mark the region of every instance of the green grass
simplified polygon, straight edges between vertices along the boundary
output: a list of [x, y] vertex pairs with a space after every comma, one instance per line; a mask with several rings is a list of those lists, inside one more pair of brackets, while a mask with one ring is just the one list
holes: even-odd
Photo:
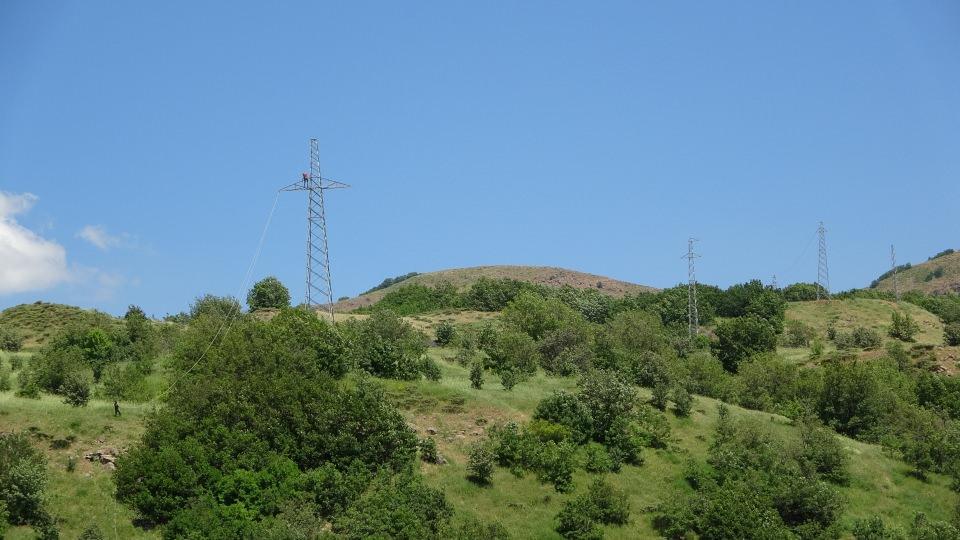
[[[532, 473], [518, 479], [499, 467], [490, 486], [480, 487], [466, 480], [466, 457], [469, 445], [485, 436], [479, 433], [497, 421], [528, 419], [539, 400], [557, 388], [574, 388], [574, 379], [537, 377], [507, 392], [495, 381], [488, 381], [482, 390], [470, 389], [467, 370], [449, 361], [441, 361], [444, 378], [439, 382], [389, 383], [392, 399], [400, 397], [407, 399], [406, 415], [424, 438], [426, 428], [435, 427], [439, 451], [450, 462], [443, 466], [424, 464], [420, 467], [431, 485], [443, 489], [457, 511], [500, 522], [517, 538], [560, 538], [553, 530], [555, 517], [565, 502], [585, 488], [590, 477], [581, 470], [575, 476], [576, 491], [570, 494], [558, 494], [551, 485], [541, 484]], [[851, 485], [840, 489], [848, 504], [842, 520], [848, 527], [855, 519], [881, 515], [889, 522], [907, 529], [915, 512], [922, 511], [933, 519], [950, 520], [957, 496], [949, 490], [949, 479], [935, 474], [926, 483], [909, 475], [909, 466], [887, 454], [879, 447], [840, 437], [850, 456]], [[625, 467], [619, 474], [607, 475], [610, 482], [626, 492], [632, 511], [632, 522], [623, 527], [605, 527], [606, 538], [636, 538], [656, 537], [649, 509], [672, 496], [689, 490], [681, 477], [687, 458], [704, 459], [713, 433], [719, 401], [697, 396], [692, 417], [680, 419], [668, 411], [675, 441], [671, 450], [646, 450], [646, 463], [640, 467]], [[793, 437], [795, 430], [789, 420], [781, 416], [730, 406], [733, 416], [752, 418], [765, 424], [782, 437]], [[443, 411], [457, 395], [463, 399], [463, 410]], [[432, 349], [430, 353], [437, 359], [450, 354], [441, 349]], [[477, 427], [477, 419], [485, 422]]]
[[117, 319], [104, 313], [91, 310], [86, 310], [73, 306], [41, 302], [29, 304], [23, 304], [8, 308], [0, 312], [0, 326], [5, 326], [18, 331], [26, 338], [24, 346], [29, 349], [34, 349], [41, 346], [48, 340], [64, 328], [72, 324], [96, 320], [101, 320], [105, 322], [119, 324]]
[[909, 313], [921, 328], [916, 337], [916, 342], [922, 344], [939, 345], [943, 344], [943, 326], [938, 317], [915, 305], [904, 302], [898, 306], [895, 302], [871, 299], [849, 299], [837, 300], [827, 301], [790, 302], [785, 315], [788, 320], [798, 320], [813, 327], [821, 338], [825, 340], [828, 326], [832, 321], [837, 330], [848, 332], [857, 326], [863, 326], [877, 331], [886, 340], [892, 340], [887, 335], [893, 312], [898, 309]]
[[[467, 369], [446, 358], [453, 356], [452, 349], [431, 348], [429, 354], [440, 362], [443, 378], [438, 382], [383, 381], [389, 399], [397, 404], [421, 438], [434, 428], [440, 453], [449, 461], [447, 465], [419, 465], [429, 484], [442, 489], [458, 513], [501, 522], [515, 538], [560, 538], [553, 530], [555, 517], [566, 501], [580, 493], [590, 481], [590, 475], [578, 469], [573, 493], [561, 494], [529, 473], [519, 479], [499, 467], [490, 486], [480, 487], [465, 479], [469, 445], [485, 437], [490, 426], [511, 420], [528, 421], [539, 401], [557, 389], [575, 389], [575, 379], [537, 376], [507, 392], [490, 373], [482, 390], [471, 389]], [[133, 526], [133, 512], [115, 501], [110, 470], [82, 459], [84, 453], [107, 446], [122, 450], [136, 443], [151, 405], [123, 404], [123, 417], [114, 418], [110, 401], [94, 400], [86, 407], [72, 408], [53, 395], [34, 400], [14, 397], [13, 392], [1, 392], [0, 397], [0, 430], [32, 432], [32, 441], [48, 455], [50, 478], [48, 491], [51, 511], [57, 516], [63, 538], [75, 538], [90, 524], [95, 522], [108, 538], [156, 538], [158, 533]], [[925, 512], [931, 519], [950, 520], [957, 496], [949, 490], [949, 479], [935, 474], [925, 483], [909, 475], [909, 466], [875, 446], [840, 437], [851, 458], [852, 484], [840, 489], [848, 503], [842, 522], [848, 526], [856, 519], [880, 514], [888, 521], [906, 529], [917, 511]], [[671, 450], [647, 450], [643, 467], [626, 466], [620, 473], [607, 475], [609, 481], [626, 493], [632, 512], [631, 523], [622, 527], [604, 527], [607, 539], [657, 537], [651, 522], [653, 506], [688, 489], [682, 478], [685, 462], [690, 458], [704, 460], [716, 421], [718, 401], [697, 396], [690, 418], [679, 418], [668, 412], [674, 438]], [[783, 438], [793, 436], [795, 429], [785, 417], [730, 406], [733, 416], [759, 420]], [[74, 436], [76, 441], [67, 449], [52, 449], [49, 441]], [[32, 530], [22, 526], [9, 532], [9, 538], [32, 538]], [[68, 472], [65, 465], [70, 454], [78, 457], [76, 471]]]

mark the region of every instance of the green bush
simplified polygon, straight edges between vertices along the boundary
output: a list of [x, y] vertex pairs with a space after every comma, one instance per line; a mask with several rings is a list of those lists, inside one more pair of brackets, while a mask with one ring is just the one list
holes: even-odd
[[489, 484], [493, 472], [495, 455], [487, 443], [476, 443], [470, 448], [467, 469], [468, 474], [467, 478], [478, 484], [484, 485]]
[[954, 322], [946, 325], [944, 329], [945, 344], [952, 346], [960, 346], [960, 322]]
[[643, 448], [648, 440], [647, 434], [639, 424], [625, 416], [617, 418], [605, 434], [604, 439], [612, 464], [612, 469], [617, 472], [623, 464], [629, 464], [639, 466], [644, 463]]
[[593, 427], [593, 421], [590, 411], [578, 397], [564, 390], [558, 390], [538, 403], [534, 415], [535, 419], [544, 420], [567, 427], [576, 442], [582, 443], [591, 438], [594, 432]]
[[471, 366], [469, 375], [471, 383], [471, 387], [478, 390], [482, 389], [484, 381], [484, 372], [483, 365], [479, 362], [474, 361]]
[[451, 323], [444, 321], [438, 325], [435, 331], [435, 342], [439, 345], [444, 346], [449, 344], [456, 338], [456, 327]]
[[666, 409], [668, 403], [670, 392], [670, 386], [665, 382], [659, 382], [652, 388], [650, 403], [656, 408], [662, 411]]
[[271, 308], [278, 309], [290, 306], [290, 295], [289, 290], [275, 277], [269, 276], [254, 284], [248, 293], [247, 297], [247, 301], [250, 311], [254, 311], [262, 309]]
[[[488, 357], [488, 366], [503, 377], [507, 372], [513, 383], [519, 382], [535, 373], [539, 363], [540, 354], [532, 337], [521, 331], [511, 328], [505, 328], [494, 336], [490, 343], [485, 344], [483, 349]], [[509, 384], [511, 389], [513, 384]]]
[[4, 368], [0, 368], [0, 392], [4, 392], [12, 390], [11, 376], [10, 371]]
[[440, 381], [442, 377], [442, 373], [441, 368], [438, 362], [429, 356], [424, 356], [422, 360], [421, 370], [427, 380], [435, 382]]
[[77, 371], [73, 371], [66, 375], [61, 386], [58, 390], [58, 393], [64, 396], [64, 402], [72, 406], [77, 407], [86, 406], [89, 401], [91, 393], [91, 385], [89, 380], [83, 372]]
[[565, 493], [573, 489], [573, 474], [575, 467], [575, 446], [566, 441], [558, 443], [548, 440], [539, 451], [537, 461], [537, 472], [541, 481], [551, 483], [558, 492]]
[[520, 382], [525, 378], [518, 370], [512, 369], [500, 370], [500, 376], [501, 384], [505, 390], [510, 391]]
[[595, 442], [590, 442], [584, 448], [584, 468], [587, 472], [594, 473], [605, 473], [614, 471], [614, 464], [605, 446]]
[[715, 331], [717, 340], [712, 346], [717, 357], [728, 371], [736, 372], [740, 363], [759, 353], [775, 351], [776, 347], [776, 335], [772, 326], [764, 320], [756, 316], [751, 315], [727, 320], [718, 324]]
[[102, 532], [97, 525], [91, 524], [82, 532], [78, 539], [79, 540], [105, 540], [105, 537]]
[[914, 337], [919, 331], [919, 326], [908, 312], [901, 313], [896, 311], [891, 314], [891, 325], [888, 332], [890, 336], [905, 342], [910, 342], [914, 341]]
[[454, 513], [442, 491], [427, 486], [420, 476], [409, 473], [395, 475], [382, 475], [376, 479], [363, 495], [349, 506], [343, 514], [333, 520], [333, 532], [346, 539], [388, 538], [439, 539], [440, 530]]
[[793, 451], [795, 459], [800, 465], [802, 470], [809, 476], [815, 475], [834, 483], [841, 485], [847, 485], [851, 477], [848, 469], [849, 459], [835, 432], [816, 425], [810, 421], [800, 421], [799, 426], [799, 438]]
[[688, 417], [691, 413], [694, 402], [693, 396], [689, 393], [685, 387], [681, 386], [677, 386], [673, 390], [671, 394], [674, 405], [674, 410], [677, 416], [682, 417]]
[[15, 352], [20, 351], [25, 340], [24, 336], [12, 328], [5, 326], [0, 326], [0, 351]]
[[871, 518], [865, 518], [856, 520], [852, 526], [851, 533], [856, 540], [906, 540], [906, 537], [902, 531], [894, 527], [888, 527], [878, 515]]
[[432, 437], [428, 437], [419, 441], [420, 458], [425, 462], [436, 464], [440, 463], [440, 457], [437, 448], [436, 442]]
[[629, 415], [637, 403], [637, 394], [635, 389], [621, 378], [617, 373], [603, 370], [594, 370], [584, 375], [578, 382], [580, 389], [578, 399], [588, 410], [592, 419], [593, 431], [593, 439], [603, 442], [607, 432], [617, 419]]
[[565, 538], [573, 539], [600, 538], [604, 537], [598, 524], [617, 525], [625, 525], [629, 519], [629, 507], [625, 493], [615, 489], [602, 479], [596, 479], [589, 487], [587, 492], [566, 503], [557, 518], [558, 522], [557, 531]]
[[862, 326], [856, 326], [852, 332], [852, 339], [855, 346], [864, 349], [875, 349], [881, 346], [882, 342], [882, 339], [878, 332]]
[[344, 332], [353, 344], [352, 351], [355, 365], [368, 373], [381, 377], [402, 380], [414, 380], [419, 378], [424, 366], [420, 359], [426, 353], [425, 337], [408, 323], [392, 311], [382, 310], [374, 312], [368, 319], [347, 321], [343, 326]]
[[784, 345], [788, 347], [808, 347], [813, 339], [816, 337], [816, 331], [812, 326], [797, 320], [789, 320], [785, 322], [783, 338]]
[[8, 522], [14, 525], [31, 524], [34, 528], [47, 529], [53, 524], [45, 505], [45, 491], [47, 483], [46, 460], [42, 452], [35, 448], [25, 434], [0, 433], [0, 503], [5, 509]]
[[510, 536], [504, 527], [498, 522], [485, 523], [479, 519], [469, 516], [465, 516], [459, 511], [447, 526], [440, 532], [440, 538], [447, 540], [509, 540]]

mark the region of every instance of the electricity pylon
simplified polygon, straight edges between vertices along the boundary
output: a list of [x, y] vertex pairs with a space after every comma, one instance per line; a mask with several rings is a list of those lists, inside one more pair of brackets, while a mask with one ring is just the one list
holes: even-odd
[[685, 256], [688, 260], [688, 326], [689, 334], [691, 338], [695, 337], [699, 332], [699, 318], [696, 289], [695, 260], [700, 256], [694, 253], [693, 246], [697, 240], [692, 237], [688, 239], [688, 252]]
[[896, 301], [896, 302], [900, 303], [900, 293], [898, 283], [898, 268], [896, 262], [896, 255], [894, 245], [891, 244], [890, 250], [891, 264], [892, 269], [893, 285]]
[[281, 191], [308, 191], [307, 218], [306, 278], [305, 303], [308, 308], [315, 309], [320, 307], [320, 302], [324, 300], [332, 321], [334, 317], [334, 304], [330, 265], [327, 228], [324, 203], [324, 192], [329, 189], [337, 189], [350, 187], [349, 185], [333, 180], [322, 178], [320, 173], [318, 141], [312, 138], [310, 142], [310, 172], [303, 172], [300, 180], [281, 189]]
[[827, 260], [827, 256], [825, 236], [826, 230], [822, 221], [820, 221], [818, 229], [819, 246], [818, 265], [817, 292], [817, 301], [822, 298], [829, 299], [830, 297], [829, 272]]

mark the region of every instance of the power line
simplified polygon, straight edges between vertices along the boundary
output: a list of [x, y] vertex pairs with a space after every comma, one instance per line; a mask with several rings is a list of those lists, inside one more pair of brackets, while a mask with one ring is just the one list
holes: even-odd
[[322, 177], [320, 171], [318, 141], [314, 137], [310, 141], [310, 172], [303, 172], [300, 180], [281, 189], [280, 191], [308, 191], [307, 218], [306, 272], [305, 303], [309, 309], [320, 308], [320, 301], [325, 301], [332, 322], [334, 318], [334, 304], [324, 200], [324, 192], [329, 189], [337, 189], [351, 187], [346, 184]]

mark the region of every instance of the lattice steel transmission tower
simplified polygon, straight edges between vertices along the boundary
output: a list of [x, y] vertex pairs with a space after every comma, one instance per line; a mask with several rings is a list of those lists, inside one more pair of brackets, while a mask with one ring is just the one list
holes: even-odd
[[771, 284], [771, 288], [775, 290], [779, 289], [778, 288], [778, 283], [776, 274], [772, 274]]
[[334, 317], [334, 304], [330, 265], [327, 228], [324, 201], [324, 192], [329, 189], [346, 188], [350, 185], [321, 177], [320, 171], [318, 143], [317, 139], [310, 139], [310, 165], [309, 172], [303, 172], [300, 180], [281, 189], [281, 191], [308, 191], [307, 218], [306, 276], [305, 304], [310, 308], [321, 308], [320, 302], [325, 302], [332, 321]]
[[695, 259], [700, 256], [694, 253], [693, 245], [697, 240], [692, 237], [688, 239], [688, 252], [684, 257], [688, 259], [688, 326], [689, 334], [691, 338], [695, 336], [699, 333], [699, 317], [697, 301], [695, 266]]
[[826, 245], [825, 236], [826, 230], [822, 221], [820, 221], [818, 229], [819, 246], [818, 267], [817, 292], [817, 300], [830, 298], [829, 271], [828, 267]]
[[901, 298], [898, 283], [898, 268], [896, 262], [896, 257], [894, 245], [891, 244], [890, 251], [891, 263], [893, 282], [894, 291], [896, 300], [899, 304]]

